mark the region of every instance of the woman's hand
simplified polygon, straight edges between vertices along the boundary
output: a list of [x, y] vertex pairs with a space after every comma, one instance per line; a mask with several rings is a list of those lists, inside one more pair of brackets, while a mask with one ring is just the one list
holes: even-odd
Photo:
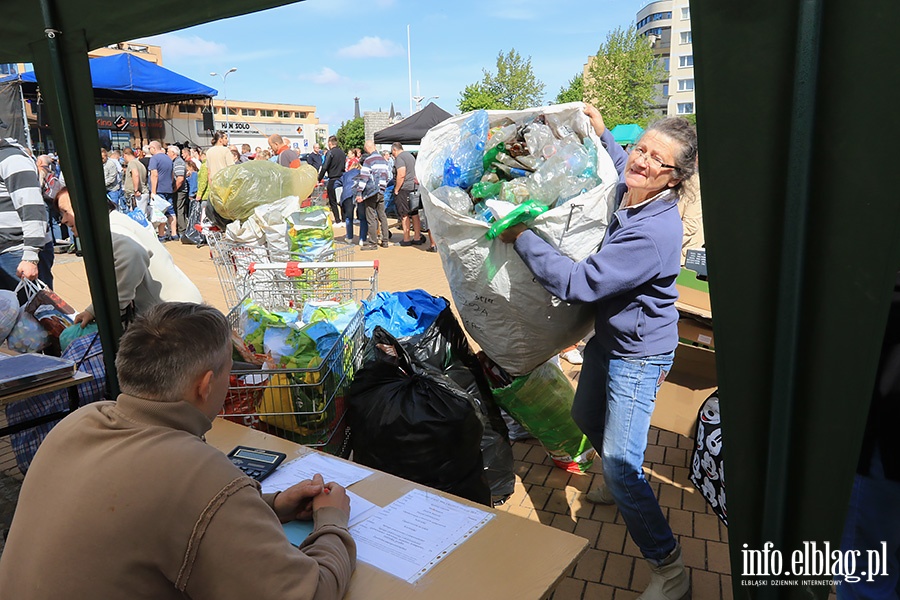
[[85, 311], [76, 315], [73, 320], [73, 324], [80, 324], [82, 328], [84, 328], [96, 319], [90, 312]]
[[506, 243], [514, 243], [516, 240], [527, 228], [526, 224], [520, 223], [511, 226], [502, 232], [499, 236], [500, 240]]
[[591, 123], [597, 135], [601, 136], [606, 129], [606, 127], [601, 114], [597, 108], [590, 104], [585, 104], [584, 114], [589, 117]]

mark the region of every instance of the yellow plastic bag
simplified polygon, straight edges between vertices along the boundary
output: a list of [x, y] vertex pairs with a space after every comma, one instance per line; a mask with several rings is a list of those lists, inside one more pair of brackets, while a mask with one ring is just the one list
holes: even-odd
[[225, 219], [240, 220], [248, 218], [257, 206], [265, 205], [289, 196], [308, 198], [317, 183], [317, 171], [311, 166], [305, 163], [296, 169], [290, 169], [268, 161], [249, 161], [230, 166], [217, 172], [210, 182], [210, 200], [216, 212]]

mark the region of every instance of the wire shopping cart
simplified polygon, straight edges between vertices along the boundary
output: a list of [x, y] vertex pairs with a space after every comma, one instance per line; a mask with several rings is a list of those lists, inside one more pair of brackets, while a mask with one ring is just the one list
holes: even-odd
[[228, 320], [237, 335], [242, 336], [248, 307], [257, 306], [271, 312], [302, 311], [311, 306], [321, 311], [333, 307], [356, 307], [352, 312], [344, 311], [339, 335], [325, 341], [323, 350], [316, 341], [316, 352], [304, 350], [298, 364], [291, 359], [292, 368], [275, 367], [271, 362], [262, 367], [247, 365], [236, 366], [232, 371], [229, 391], [221, 417], [303, 444], [342, 456], [348, 452], [345, 397], [354, 374], [362, 365], [365, 345], [362, 301], [372, 299], [377, 292], [378, 261], [354, 262], [276, 263], [252, 264], [249, 268], [246, 296], [229, 313]]
[[[211, 231], [207, 235], [211, 258], [221, 285], [227, 306], [233, 307], [241, 301], [249, 290], [247, 279], [250, 264], [275, 263], [284, 263], [294, 258], [288, 251], [278, 249], [266, 244], [253, 244], [237, 242], [227, 239], [222, 231]], [[353, 246], [337, 246], [330, 252], [318, 257], [320, 261], [348, 261], [352, 259], [354, 250]]]

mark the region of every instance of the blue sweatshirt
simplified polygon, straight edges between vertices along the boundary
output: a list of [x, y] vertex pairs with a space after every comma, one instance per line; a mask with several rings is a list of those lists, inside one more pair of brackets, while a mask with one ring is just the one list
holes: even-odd
[[[514, 245], [516, 251], [543, 286], [550, 292], [565, 302], [596, 303], [595, 331], [597, 340], [605, 350], [615, 356], [638, 357], [668, 353], [676, 348], [678, 337], [677, 328], [678, 312], [674, 305], [677, 298], [675, 281], [680, 272], [682, 225], [677, 208], [677, 196], [672, 192], [651, 201], [616, 211], [599, 250], [582, 261], [576, 262], [562, 254], [529, 229], [520, 235]], [[617, 184], [616, 198], [619, 203], [626, 190], [625, 184]]]

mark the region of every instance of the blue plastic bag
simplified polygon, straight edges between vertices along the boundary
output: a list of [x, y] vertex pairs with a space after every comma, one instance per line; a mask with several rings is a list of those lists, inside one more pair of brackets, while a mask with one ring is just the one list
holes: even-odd
[[132, 210], [125, 213], [129, 217], [144, 227], [150, 227], [150, 224], [142, 210], [138, 208]]
[[448, 305], [445, 299], [433, 296], [424, 290], [419, 289], [410, 291], [389, 293], [385, 292], [379, 292], [372, 301], [364, 301], [365, 327], [366, 336], [371, 337], [376, 326], [380, 326], [397, 338], [404, 338], [422, 333], [434, 322], [437, 317]]

